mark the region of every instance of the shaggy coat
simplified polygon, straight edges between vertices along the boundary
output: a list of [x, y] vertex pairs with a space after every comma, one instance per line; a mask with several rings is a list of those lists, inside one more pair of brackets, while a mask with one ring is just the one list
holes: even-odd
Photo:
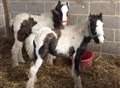
[[[58, 3], [56, 7], [54, 8], [56, 9], [51, 10], [51, 12], [50, 13], [46, 13], [42, 14], [39, 16], [26, 13], [19, 14], [14, 18], [13, 23], [13, 27], [14, 33], [15, 43], [13, 44], [12, 51], [12, 56], [13, 62], [14, 60], [13, 66], [17, 66], [18, 64], [18, 62], [24, 62], [23, 55], [22, 57], [22, 52], [23, 42], [26, 42], [28, 43], [26, 45], [30, 44], [28, 45], [30, 46], [31, 45], [32, 48], [33, 44], [33, 43], [27, 42], [30, 38], [31, 39], [30, 33], [38, 33], [40, 28], [41, 30], [43, 27], [47, 27], [53, 29], [58, 30], [64, 26], [66, 25], [67, 20], [68, 8], [68, 4], [67, 2], [63, 4], [62, 5], [61, 1], [58, 1]], [[29, 39], [28, 37], [30, 36], [30, 37]], [[33, 38], [34, 38], [33, 36], [32, 39]]]
[[[31, 76], [28, 81], [27, 84], [27, 88], [31, 88], [31, 86], [34, 87], [34, 84], [37, 72], [38, 72], [38, 70], [42, 64], [46, 55], [49, 53], [50, 53], [55, 56], [64, 56], [72, 59], [72, 70], [74, 78], [75, 84], [75, 88], [82, 88], [80, 76], [80, 63], [81, 57], [85, 51], [89, 42], [90, 42], [92, 38], [95, 42], [96, 43], [103, 43], [104, 41], [104, 33], [103, 29], [102, 14], [98, 14], [100, 15], [90, 15], [88, 19], [84, 22], [76, 26], [77, 25], [69, 26], [65, 27], [64, 30], [60, 30], [60, 34], [59, 38], [55, 31], [47, 27], [44, 27], [40, 29], [38, 33], [34, 32], [30, 35], [31, 39], [27, 39], [30, 40], [26, 42], [31, 42], [31, 45], [33, 42], [33, 46], [29, 46], [30, 43], [28, 43], [28, 45], [26, 47], [29, 54], [29, 56], [33, 55], [35, 59], [35, 63], [33, 65], [30, 69], [30, 72], [29, 72]], [[39, 28], [39, 25], [37, 25], [38, 27], [36, 28]], [[31, 49], [31, 47], [33, 48], [35, 49]], [[33, 37], [33, 41], [32, 39]]]

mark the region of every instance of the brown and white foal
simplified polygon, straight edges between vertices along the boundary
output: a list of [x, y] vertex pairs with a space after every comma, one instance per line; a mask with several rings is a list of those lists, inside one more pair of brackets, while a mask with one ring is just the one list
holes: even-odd
[[13, 23], [12, 25], [14, 32], [14, 37], [15, 41], [12, 48], [12, 57], [14, 64], [13, 62], [13, 66], [17, 66], [19, 63], [20, 62], [24, 62], [23, 55], [22, 57], [22, 52], [23, 42], [27, 41], [27, 37], [29, 41], [29, 35], [33, 32], [37, 32], [35, 33], [39, 32], [39, 28], [41, 30], [42, 27], [48, 27], [52, 29], [57, 29], [55, 30], [59, 29], [67, 24], [68, 16], [68, 2], [64, 2], [58, 1], [58, 3], [55, 8], [48, 13], [41, 14], [40, 16], [36, 15], [29, 14], [27, 13], [23, 13], [19, 14], [13, 19]]
[[[43, 27], [40, 29], [39, 29], [39, 25], [36, 25], [35, 29], [37, 28], [40, 30], [39, 31], [31, 33], [29, 41], [34, 46], [31, 46], [35, 48], [34, 49], [32, 52], [33, 56], [34, 54], [34, 59], [35, 61], [33, 65], [31, 67], [29, 73], [29, 79], [27, 83], [27, 88], [33, 88], [35, 83], [36, 75], [44, 60], [45, 56], [49, 53], [55, 56], [59, 56], [62, 55], [67, 57], [70, 58], [72, 57], [72, 71], [75, 84], [75, 88], [82, 88], [81, 80], [80, 75], [80, 63], [81, 57], [84, 52], [86, 49], [89, 42], [93, 39], [97, 44], [105, 42], [104, 41], [104, 37], [103, 24], [102, 15], [101, 13], [97, 15], [90, 15], [86, 21], [78, 25], [73, 25], [67, 26], [63, 29], [65, 30], [60, 30], [60, 34], [59, 39], [57, 34], [55, 31], [48, 27]], [[26, 47], [29, 49], [32, 47], [28, 45], [30, 44], [29, 42]], [[28, 54], [30, 54], [29, 52]]]

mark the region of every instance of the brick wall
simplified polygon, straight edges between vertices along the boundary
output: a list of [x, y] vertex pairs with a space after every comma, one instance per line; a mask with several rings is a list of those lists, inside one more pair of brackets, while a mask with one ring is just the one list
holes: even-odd
[[[106, 53], [111, 54], [119, 55], [120, 57], [120, 0], [84, 0], [85, 9], [84, 7], [83, 9], [80, 3], [81, 2], [75, 2], [80, 0], [69, 0], [70, 2], [70, 15], [71, 13], [70, 19], [70, 23], [73, 24], [78, 23], [82, 20], [83, 20], [87, 17], [90, 12], [93, 13], [97, 13], [102, 12], [103, 14], [104, 23], [105, 37], [106, 37], [105, 42], [103, 45], [97, 45], [93, 43], [93, 42], [89, 45], [91, 49], [95, 51], [99, 51], [101, 46], [102, 48], [102, 52]], [[54, 7], [58, 0], [8, 0], [9, 2], [9, 7], [11, 15], [11, 19], [12, 18], [17, 14], [22, 12], [26, 12], [39, 15], [40, 14], [44, 12], [46, 12], [50, 10], [50, 9]], [[0, 19], [4, 20], [3, 19], [3, 10], [4, 9], [0, 8]], [[1, 0], [0, 1], [0, 7], [2, 7]], [[0, 25], [1, 27], [1, 23], [0, 21]], [[4, 23], [3, 20], [2, 23]], [[67, 0], [62, 0], [65, 1]]]

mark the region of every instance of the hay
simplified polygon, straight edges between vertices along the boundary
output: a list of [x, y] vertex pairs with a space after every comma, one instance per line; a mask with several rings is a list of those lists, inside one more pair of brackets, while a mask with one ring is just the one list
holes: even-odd
[[[82, 81], [84, 88], [120, 88], [120, 58], [114, 58], [111, 56], [103, 55], [103, 58], [97, 59], [99, 60], [94, 60], [92, 68], [86, 71], [84, 69], [81, 74], [82, 80]], [[37, 75], [38, 79], [37, 83], [36, 84], [35, 88], [73, 88], [74, 83], [73, 82], [70, 72], [70, 69], [69, 65], [64, 62], [64, 60], [59, 60], [58, 58], [58, 62], [56, 59], [56, 64], [53, 66], [46, 65], [45, 62], [39, 71]], [[8, 57], [1, 57], [0, 60], [0, 88], [25, 88], [25, 84], [28, 79], [27, 75], [28, 69], [29, 71], [30, 64], [20, 64], [20, 66], [13, 69], [11, 67], [11, 60], [8, 54]]]
[[[83, 88], [120, 88], [120, 57], [115, 57], [107, 55], [102, 55], [102, 58], [100, 58], [96, 60], [94, 60], [93, 65], [90, 70], [82, 70], [81, 74], [83, 86]], [[28, 80], [27, 74], [28, 74], [30, 63], [28, 62], [25, 64], [19, 64], [21, 65], [13, 69], [11, 65], [12, 65], [11, 56], [10, 51], [12, 43], [9, 44], [9, 42], [6, 38], [6, 41], [1, 41], [5, 39], [2, 38], [1, 40], [0, 47], [0, 52], [2, 53], [0, 56], [0, 88], [25, 88], [26, 81]], [[70, 61], [63, 59], [57, 59], [54, 66], [50, 66], [44, 63], [43, 62], [43, 66], [40, 69], [37, 75], [38, 78], [35, 88], [73, 88], [74, 86], [73, 80], [71, 76], [70, 64], [68, 62]], [[3, 47], [4, 44], [8, 44], [11, 46], [7, 46], [7, 45]], [[24, 57], [28, 60], [27, 56], [25, 54]]]

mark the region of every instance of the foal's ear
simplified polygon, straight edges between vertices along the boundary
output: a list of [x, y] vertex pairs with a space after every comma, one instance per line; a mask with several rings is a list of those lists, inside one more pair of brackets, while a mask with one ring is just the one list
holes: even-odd
[[90, 12], [89, 17], [90, 20], [92, 18], [92, 14]]
[[102, 12], [100, 12], [99, 16], [101, 20], [103, 19], [102, 14]]
[[58, 3], [58, 5], [61, 5], [61, 1], [59, 0]]
[[102, 12], [100, 12], [99, 16], [102, 18]]
[[61, 1], [59, 0], [56, 6], [56, 8], [59, 8], [61, 5]]
[[66, 2], [66, 4], [69, 10], [69, 6], [70, 6], [69, 2]]
[[68, 7], [69, 9], [70, 4], [69, 6], [69, 2], [66, 2], [66, 4]]

